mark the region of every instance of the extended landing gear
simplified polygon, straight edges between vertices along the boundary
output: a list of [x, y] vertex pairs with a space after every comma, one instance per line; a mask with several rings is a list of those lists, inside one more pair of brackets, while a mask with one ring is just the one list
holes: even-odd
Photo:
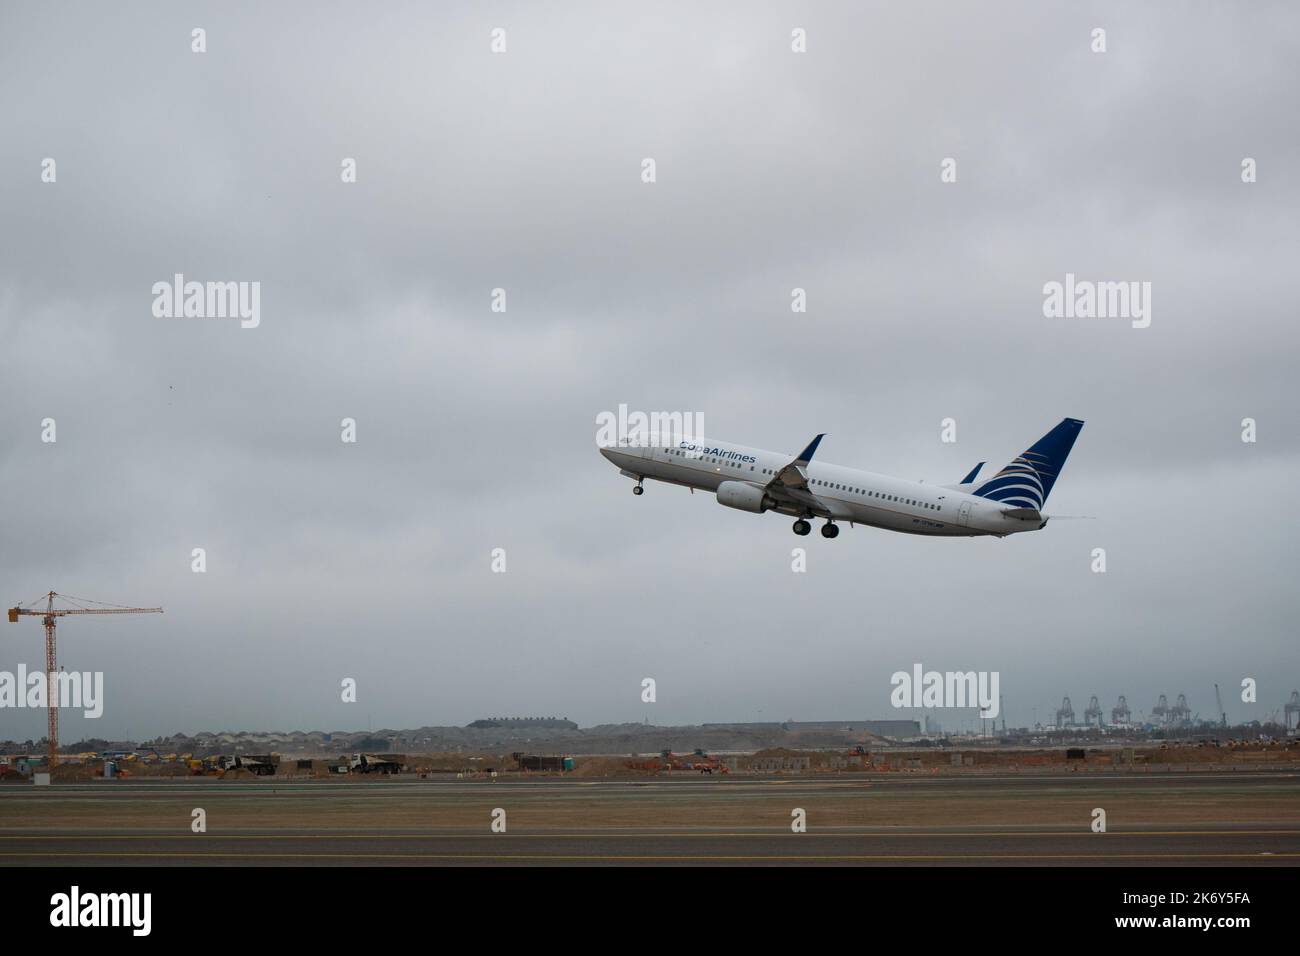
[[828, 521], [821, 527], [821, 533], [825, 538], [832, 539], [838, 536], [839, 532], [839, 527]]
[[801, 536], [805, 536], [809, 534], [811, 530], [811, 525], [805, 520], [799, 519], [793, 524], [792, 529], [795, 534]]
[[642, 480], [638, 480], [636, 484], [633, 489], [633, 494], [639, 496], [644, 493], [644, 489], [642, 484]]

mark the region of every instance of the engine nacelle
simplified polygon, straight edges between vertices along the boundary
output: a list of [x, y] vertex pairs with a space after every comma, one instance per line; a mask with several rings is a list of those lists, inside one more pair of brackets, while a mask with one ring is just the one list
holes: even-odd
[[721, 483], [716, 492], [718, 502], [725, 506], [753, 513], [764, 513], [772, 503], [762, 488], [740, 481], [729, 480]]

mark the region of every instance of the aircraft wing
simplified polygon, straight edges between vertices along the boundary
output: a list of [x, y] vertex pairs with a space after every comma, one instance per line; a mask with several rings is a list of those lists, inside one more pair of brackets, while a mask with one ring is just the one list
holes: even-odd
[[778, 471], [768, 486], [768, 491], [789, 490], [802, 490], [807, 491], [807, 468], [824, 434], [818, 434], [795, 460]]
[[824, 501], [811, 491], [808, 485], [807, 467], [825, 433], [816, 436], [796, 459], [779, 470], [766, 487], [767, 494], [781, 503], [800, 507], [815, 516], [826, 518], [837, 517], [831, 503]]

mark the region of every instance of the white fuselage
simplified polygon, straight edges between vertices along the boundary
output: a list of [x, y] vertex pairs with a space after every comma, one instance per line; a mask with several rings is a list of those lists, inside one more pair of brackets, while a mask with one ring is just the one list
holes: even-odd
[[[1001, 503], [942, 486], [885, 476], [814, 460], [806, 466], [808, 489], [826, 508], [834, 520], [906, 533], [935, 536], [1002, 536], [1043, 527], [1046, 519], [1029, 521], [1006, 515]], [[723, 481], [738, 481], [763, 489], [791, 459], [792, 455], [709, 440], [699, 443], [677, 440], [654, 445], [624, 443], [599, 448], [601, 453], [630, 477], [652, 479], [716, 493]], [[764, 509], [798, 517], [811, 517], [808, 511], [795, 505], [773, 502]]]

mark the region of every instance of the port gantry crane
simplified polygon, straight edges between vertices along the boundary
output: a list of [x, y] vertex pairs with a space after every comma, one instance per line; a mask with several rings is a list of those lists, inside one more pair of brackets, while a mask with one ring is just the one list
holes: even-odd
[[[52, 591], [28, 604], [35, 605], [42, 601], [47, 602], [45, 607], [28, 607], [18, 605], [7, 610], [9, 623], [17, 623], [20, 616], [42, 617], [46, 638], [46, 683], [48, 767], [53, 768], [57, 761], [58, 739], [58, 690], [56, 640], [56, 621], [58, 617], [76, 615], [130, 614], [139, 613], [162, 613], [162, 608], [141, 608], [112, 605], [86, 599], [78, 599]], [[60, 598], [78, 606], [71, 608], [54, 608], [54, 598]], [[82, 603], [102, 605], [94, 608], [81, 607]]]

